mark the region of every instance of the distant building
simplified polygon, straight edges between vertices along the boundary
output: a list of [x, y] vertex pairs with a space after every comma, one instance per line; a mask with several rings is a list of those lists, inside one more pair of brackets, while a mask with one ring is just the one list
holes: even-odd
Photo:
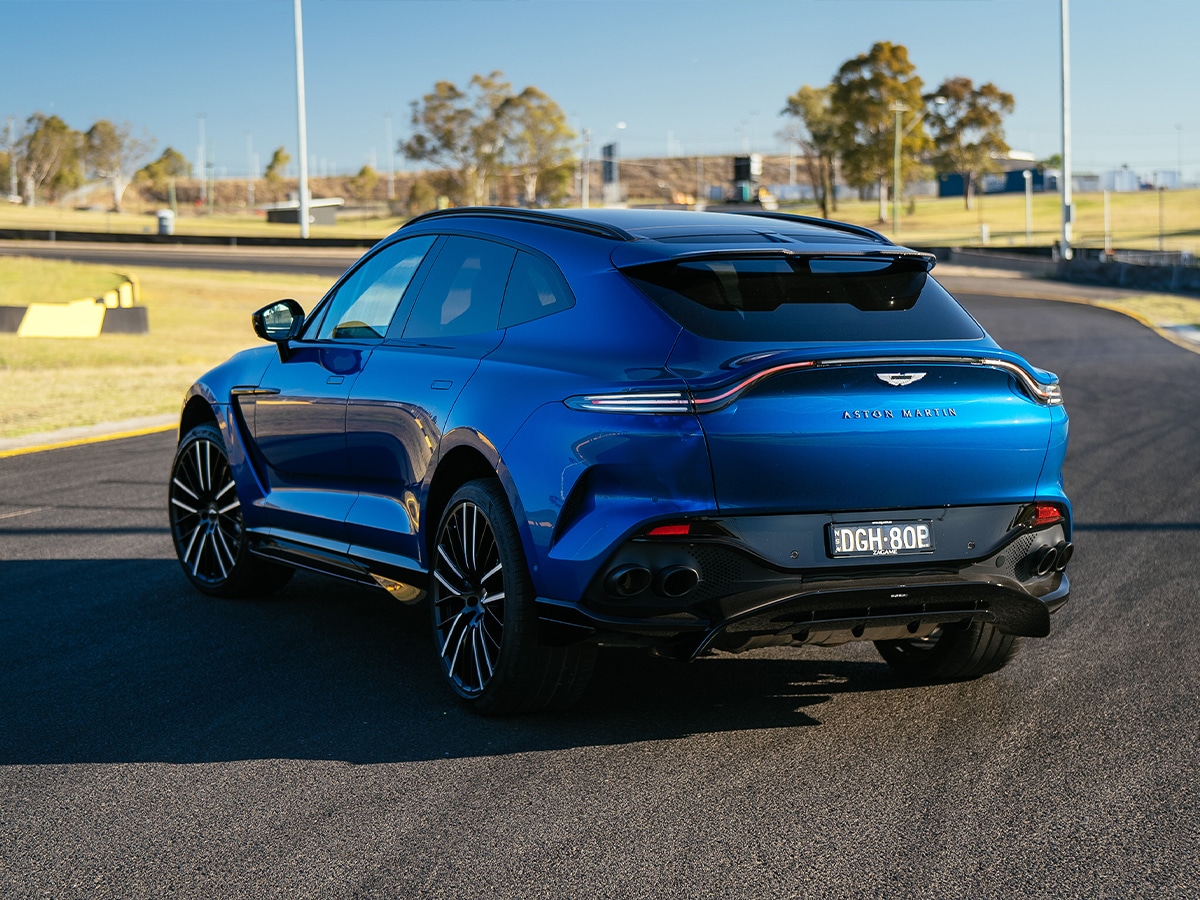
[[[344, 198], [309, 198], [309, 215], [311, 224], [330, 225], [336, 224], [337, 209], [345, 205]], [[297, 195], [293, 193], [288, 201], [264, 205], [259, 208], [265, 212], [269, 223], [298, 224], [300, 217], [300, 203]]]
[[[1022, 193], [1026, 190], [1024, 171], [1031, 171], [1031, 190], [1038, 193], [1057, 190], [1057, 181], [1048, 184], [1050, 172], [1039, 169], [1032, 153], [1014, 151], [1006, 157], [993, 159], [1003, 168], [1001, 172], [981, 176], [975, 186], [976, 194]], [[938, 197], [960, 197], [964, 195], [964, 178], [959, 172], [938, 176]]]

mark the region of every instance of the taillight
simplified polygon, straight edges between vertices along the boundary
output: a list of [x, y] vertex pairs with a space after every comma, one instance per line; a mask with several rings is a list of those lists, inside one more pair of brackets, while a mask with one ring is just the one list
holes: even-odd
[[1063, 520], [1064, 516], [1062, 511], [1059, 507], [1049, 504], [1037, 504], [1034, 508], [1034, 519], [1032, 523], [1035, 527], [1052, 524]]
[[1033, 503], [1022, 508], [1013, 523], [1013, 527], [1040, 528], [1066, 521], [1065, 509], [1059, 504], [1047, 503]]
[[622, 413], [680, 414], [693, 412], [691, 399], [684, 392], [651, 392], [631, 391], [627, 392], [608, 394], [581, 395], [568, 398], [563, 402], [570, 408], [583, 411]]

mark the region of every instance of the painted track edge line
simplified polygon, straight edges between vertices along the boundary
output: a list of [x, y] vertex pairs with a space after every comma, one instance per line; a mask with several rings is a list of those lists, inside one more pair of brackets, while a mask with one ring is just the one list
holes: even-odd
[[166, 432], [178, 429], [178, 424], [169, 424], [133, 430], [73, 439], [64, 441], [0, 451], [0, 459], [105, 442], [131, 438]]

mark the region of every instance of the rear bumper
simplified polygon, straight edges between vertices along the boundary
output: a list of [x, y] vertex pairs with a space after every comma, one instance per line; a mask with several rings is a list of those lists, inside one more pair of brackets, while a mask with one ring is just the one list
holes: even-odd
[[[708, 531], [721, 534], [692, 540], [633, 538], [617, 548], [579, 603], [540, 598], [540, 613], [548, 640], [589, 639], [601, 644], [646, 646], [666, 656], [689, 659], [709, 648], [736, 650], [771, 644], [834, 644], [858, 640], [889, 640], [927, 634], [936, 628], [982, 620], [993, 623], [1002, 633], [1038, 637], [1050, 634], [1050, 615], [1068, 601], [1070, 586], [1064, 566], [1038, 572], [1038, 563], [1051, 548], [1068, 548], [1069, 522], [1033, 529], [1017, 525], [1021, 505], [940, 510], [939, 553], [885, 560], [819, 558], [786, 548], [805, 545], [805, 526], [839, 517], [771, 516], [748, 524], [742, 519], [707, 519]], [[953, 547], [969, 545], [981, 554], [968, 559], [947, 559]], [[915, 518], [930, 511], [907, 511], [903, 516]]]

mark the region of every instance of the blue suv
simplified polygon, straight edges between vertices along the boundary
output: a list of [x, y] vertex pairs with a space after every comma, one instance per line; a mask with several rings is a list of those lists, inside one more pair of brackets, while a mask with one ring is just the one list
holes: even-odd
[[186, 577], [201, 591], [220, 596], [258, 595], [281, 588], [297, 567], [381, 587], [401, 602], [429, 604], [436, 657], [449, 686], [477, 712], [496, 714], [565, 707], [585, 689], [598, 647], [637, 647], [685, 660], [706, 652], [870, 640], [889, 664], [910, 677], [939, 680], [975, 678], [1006, 665], [1020, 636], [1046, 636], [1052, 613], [1068, 600], [1072, 512], [1061, 481], [1068, 426], [1057, 377], [1002, 349], [929, 274], [935, 260], [860, 227], [797, 216], [642, 210], [533, 211], [469, 207], [419, 216], [369, 250], [308, 314], [286, 299], [253, 314], [254, 331], [271, 344], [240, 353], [203, 376], [186, 394], [168, 498], [173, 538]]

